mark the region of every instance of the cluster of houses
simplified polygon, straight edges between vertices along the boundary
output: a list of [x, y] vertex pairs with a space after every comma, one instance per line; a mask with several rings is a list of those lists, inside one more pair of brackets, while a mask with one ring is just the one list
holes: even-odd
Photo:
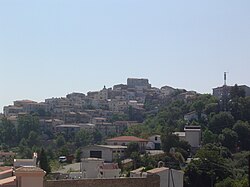
[[[132, 141], [139, 145], [139, 152], [143, 152], [147, 151], [150, 153], [156, 151], [157, 154], [162, 154], [161, 147], [161, 139], [160, 135], [155, 135], [145, 139], [132, 136], [120, 136], [108, 139], [106, 141], [106, 145], [90, 145], [82, 148], [82, 157], [79, 169], [78, 171], [66, 171], [66, 174], [60, 173], [59, 172], [57, 180], [64, 179], [75, 179], [79, 180], [90, 179], [117, 179], [121, 177], [121, 170], [116, 162], [119, 158], [124, 165], [133, 163], [132, 159], [126, 159], [125, 154], [127, 147]], [[44, 171], [37, 167], [37, 154], [33, 154], [33, 159], [15, 159], [15, 153], [11, 152], [0, 152], [0, 161], [4, 162], [8, 160], [14, 160], [13, 167], [0, 167], [0, 186], [11, 187], [28, 187], [34, 184], [38, 187], [43, 187], [43, 178], [45, 175]], [[184, 173], [181, 171], [172, 169], [165, 167], [163, 163], [159, 163], [159, 167], [151, 170], [145, 171], [145, 168], [139, 168], [130, 172], [130, 178], [146, 178], [150, 175], [154, 174], [160, 176], [160, 187], [166, 186], [166, 184], [173, 186], [183, 187], [183, 177]], [[183, 132], [175, 132], [175, 134], [190, 144], [192, 148], [197, 149], [201, 146], [201, 130], [199, 126], [186, 126]]]
[[[69, 94], [65, 97], [57, 98], [49, 98], [42, 102], [37, 102], [29, 100], [22, 100], [14, 101], [13, 105], [5, 106], [3, 110], [5, 118], [6, 117], [16, 125], [18, 117], [30, 113], [38, 113], [40, 117], [40, 123], [43, 129], [47, 129], [53, 132], [59, 132], [64, 131], [65, 133], [79, 130], [80, 129], [84, 129], [91, 132], [95, 129], [97, 129], [102, 133], [103, 137], [120, 134], [126, 130], [129, 126], [138, 124], [140, 121], [136, 119], [128, 121], [123, 120], [119, 121], [113, 118], [116, 115], [121, 115], [128, 114], [128, 110], [132, 109], [136, 114], [145, 112], [144, 104], [147, 99], [160, 101], [159, 100], [167, 97], [174, 93], [176, 89], [166, 86], [159, 89], [151, 86], [148, 79], [127, 78], [127, 84], [122, 84], [114, 85], [113, 88], [107, 88], [104, 86], [103, 90], [92, 92], [88, 92], [87, 95], [80, 93], [73, 93]], [[196, 92], [186, 92], [178, 96], [185, 98], [196, 96]]]
[[[4, 116], [17, 125], [17, 120], [20, 116], [35, 112], [39, 114], [40, 118], [40, 125], [44, 131], [48, 130], [55, 133], [66, 133], [78, 132], [81, 128], [89, 132], [93, 132], [97, 129], [104, 137], [122, 134], [129, 126], [138, 125], [138, 121], [111, 121], [113, 115], [122, 115], [130, 108], [138, 112], [145, 112], [144, 105], [147, 98], [158, 100], [167, 97], [177, 91], [171, 87], [165, 86], [160, 89], [152, 87], [147, 79], [136, 79], [128, 78], [126, 84], [113, 85], [113, 89], [104, 87], [101, 91], [95, 92], [88, 92], [87, 95], [80, 93], [73, 93], [61, 98], [51, 98], [39, 103], [34, 101], [26, 100], [14, 101], [14, 105], [4, 106]], [[68, 179], [116, 179], [121, 177], [121, 170], [117, 163], [113, 162], [119, 158], [122, 160], [122, 164], [130, 164], [133, 160], [125, 158], [125, 153], [128, 145], [132, 142], [138, 143], [140, 152], [148, 151], [153, 154], [161, 154], [161, 139], [160, 135], [155, 135], [144, 139], [132, 136], [122, 136], [106, 139], [106, 145], [91, 145], [87, 146], [82, 149], [82, 156], [79, 171], [72, 171], [66, 174]], [[42, 183], [45, 172], [36, 166], [36, 155], [32, 159], [14, 160], [13, 167], [0, 167], [0, 186], [11, 187], [28, 187], [35, 183], [37, 187], [43, 187]], [[174, 186], [183, 187], [183, 172], [167, 168], [160, 164], [158, 168], [147, 171], [143, 167], [130, 172], [130, 178], [146, 178], [152, 175], [158, 175], [160, 178], [160, 186]], [[201, 130], [199, 126], [186, 126], [183, 132], [174, 132], [180, 139], [188, 142], [194, 151], [201, 146]], [[0, 162], [6, 162], [15, 158], [15, 153], [11, 152], [0, 152]], [[196, 96], [196, 92], [185, 92], [177, 96], [183, 99], [188, 99]], [[197, 113], [193, 112], [184, 116], [185, 120], [190, 121], [198, 118]], [[58, 179], [63, 175], [59, 173]]]

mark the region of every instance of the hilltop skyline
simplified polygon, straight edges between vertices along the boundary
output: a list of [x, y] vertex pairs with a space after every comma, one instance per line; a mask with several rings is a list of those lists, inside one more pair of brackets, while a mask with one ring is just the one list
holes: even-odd
[[[41, 98], [40, 100], [28, 98], [21, 98], [14, 100], [13, 100], [9, 103], [7, 105], [3, 105], [2, 107], [2, 111], [4, 106], [12, 105], [14, 101], [19, 100], [32, 100], [38, 102], [44, 102], [45, 100], [46, 99], [51, 98], [55, 98], [66, 97], [67, 94], [74, 93], [82, 93], [86, 95], [87, 95], [88, 92], [97, 91], [99, 91], [103, 89], [104, 86], [107, 88], [114, 88], [113, 87], [114, 85], [123, 84], [127, 85], [127, 81], [126, 83], [119, 83], [112, 85], [108, 87], [106, 87], [106, 85], [104, 85], [103, 87], [98, 89], [92, 90], [87, 90], [86, 92], [82, 92], [74, 91], [66, 93], [63, 95], [57, 96], [53, 96], [45, 98]], [[175, 89], [184, 89], [188, 91], [197, 91], [195, 92], [203, 94], [204, 92], [203, 93], [199, 92], [196, 90], [191, 90], [184, 88], [180, 88], [172, 86], [167, 85], [163, 85], [159, 87], [152, 85], [150, 86], [158, 88], [160, 89], [162, 87], [167, 86], [171, 87]], [[212, 94], [212, 87], [211, 89], [211, 93], [206, 92], [204, 93]], [[144, 77], [135, 77], [140, 79], [143, 78], [144, 80]], [[215, 87], [221, 86], [224, 85], [222, 84]], [[228, 85], [231, 85], [229, 84], [228, 83], [227, 81], [227, 84]], [[150, 81], [149, 79], [149, 83], [151, 83]], [[215, 88], [214, 86], [213, 88]]]
[[138, 0], [118, 1], [114, 0], [102, 1], [98, 0], [92, 1], [83, 1], [79, 0], [71, 1], [62, 0], [50, 1], [12, 0], [14, 1], [0, 1], [0, 78], [2, 82], [0, 96], [0, 107], [11, 104], [13, 100], [26, 99], [40, 101], [50, 97], [60, 97], [72, 92], [86, 92], [102, 89], [104, 85], [110, 87], [115, 84], [124, 83], [128, 77], [148, 78], [153, 86], [158, 87], [167, 85], [177, 88], [183, 88], [189, 90], [194, 90], [200, 93], [212, 93], [212, 88], [223, 85], [223, 71], [229, 72], [228, 85], [241, 84], [250, 85], [249, 73], [250, 65], [250, 23], [250, 13], [249, 9], [250, 1], [246, 0], [234, 1], [229, 0], [203, 2], [194, 0], [188, 1], [166, 1], [160, 0], [156, 2], [145, 0]]

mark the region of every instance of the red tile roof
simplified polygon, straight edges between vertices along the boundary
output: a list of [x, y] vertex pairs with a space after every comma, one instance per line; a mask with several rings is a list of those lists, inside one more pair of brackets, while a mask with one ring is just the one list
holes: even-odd
[[120, 137], [110, 138], [112, 139], [107, 139], [107, 141], [114, 141], [129, 142], [148, 142], [148, 140], [140, 138], [133, 136], [118, 136]]

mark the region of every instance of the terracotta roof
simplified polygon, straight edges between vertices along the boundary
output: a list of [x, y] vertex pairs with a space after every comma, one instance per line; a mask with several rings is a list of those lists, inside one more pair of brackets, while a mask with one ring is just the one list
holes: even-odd
[[3, 179], [0, 180], [0, 185], [11, 183], [15, 181], [16, 177], [17, 176], [12, 176], [14, 177], [10, 177]]
[[104, 166], [103, 164], [102, 169], [106, 170], [119, 169], [118, 164], [114, 163], [104, 163]]
[[107, 139], [107, 141], [117, 141], [132, 142], [149, 142], [145, 139], [140, 138], [133, 136], [119, 136], [121, 137], [110, 138], [112, 139]]
[[13, 171], [12, 168], [13, 167], [0, 167], [0, 174], [8, 173]]

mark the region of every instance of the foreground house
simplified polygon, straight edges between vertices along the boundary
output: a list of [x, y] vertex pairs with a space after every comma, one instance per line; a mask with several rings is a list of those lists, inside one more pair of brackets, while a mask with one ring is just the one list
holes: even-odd
[[85, 159], [82, 159], [81, 165], [80, 168], [82, 174], [82, 178], [119, 178], [121, 171], [121, 169], [119, 169], [118, 164], [112, 163], [104, 163], [104, 161], [103, 159], [93, 158], [89, 158]]
[[183, 187], [184, 178], [184, 172], [180, 170], [171, 169], [166, 167], [163, 167], [155, 168], [147, 171], [146, 172], [144, 167], [140, 167], [142, 168], [139, 168], [130, 172], [130, 177], [135, 178], [144, 178], [148, 176], [149, 175], [156, 175], [160, 176], [160, 187]]
[[9, 169], [3, 170], [5, 171], [0, 172], [0, 187], [35, 187], [33, 186], [39, 187], [43, 187], [44, 177], [46, 173], [45, 171], [37, 167], [31, 166], [27, 166], [23, 167], [20, 167], [16, 169], [11, 168]]

